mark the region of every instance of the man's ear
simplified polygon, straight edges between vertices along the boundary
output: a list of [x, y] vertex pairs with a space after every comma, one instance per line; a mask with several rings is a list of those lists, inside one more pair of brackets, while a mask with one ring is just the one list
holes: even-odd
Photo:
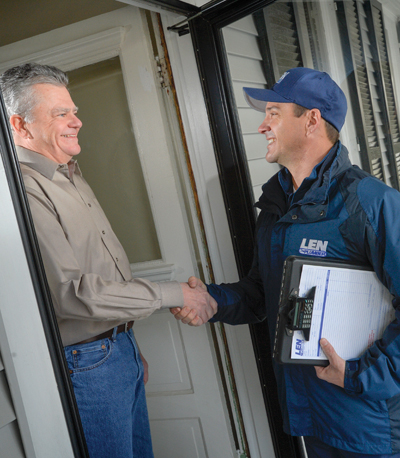
[[31, 134], [28, 129], [27, 129], [25, 120], [19, 115], [13, 114], [10, 118], [10, 122], [14, 135], [16, 135], [24, 139], [32, 138]]
[[314, 108], [314, 109], [309, 110], [307, 113], [307, 121], [306, 128], [307, 134], [310, 134], [315, 132], [317, 128], [321, 126], [321, 121], [322, 119], [321, 114], [319, 109]]

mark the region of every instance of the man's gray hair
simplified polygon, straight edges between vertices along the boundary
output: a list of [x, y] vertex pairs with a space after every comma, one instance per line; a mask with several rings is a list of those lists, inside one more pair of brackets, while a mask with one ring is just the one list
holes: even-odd
[[34, 93], [33, 86], [37, 84], [52, 84], [58, 86], [67, 88], [68, 84], [68, 77], [64, 72], [55, 67], [33, 63], [28, 63], [6, 70], [0, 77], [0, 86], [6, 106], [8, 116], [17, 115], [21, 116], [26, 122], [30, 123], [34, 121], [33, 116], [33, 110], [37, 103]]

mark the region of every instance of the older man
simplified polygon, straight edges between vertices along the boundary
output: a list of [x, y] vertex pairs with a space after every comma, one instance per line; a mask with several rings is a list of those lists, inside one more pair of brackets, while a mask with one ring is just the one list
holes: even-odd
[[[274, 339], [283, 264], [288, 255], [300, 255], [303, 239], [322, 240], [325, 251], [309, 249], [308, 256], [323, 256], [371, 265], [381, 281], [394, 296], [393, 304], [397, 317], [387, 328], [382, 338], [357, 359], [346, 361], [339, 357], [326, 339], [321, 339], [321, 345], [330, 362], [326, 368], [297, 365], [275, 365], [275, 371], [286, 433], [304, 437], [309, 458], [400, 457], [400, 194], [350, 163], [347, 150], [339, 140], [339, 132], [344, 124], [347, 106], [344, 94], [328, 74], [305, 68], [296, 68], [287, 71], [270, 90], [244, 88], [246, 100], [252, 108], [265, 112], [265, 119], [258, 130], [267, 140], [266, 161], [279, 163], [283, 168], [263, 186], [263, 194], [256, 205], [261, 211], [257, 220], [255, 257], [249, 275], [237, 283], [224, 285], [209, 285], [208, 290], [218, 302], [218, 311], [213, 320], [235, 324], [257, 322], [267, 317], [272, 344]], [[185, 311], [173, 310], [178, 318], [188, 322], [191, 318]], [[192, 286], [206, 286], [192, 278]]]
[[149, 458], [153, 457], [143, 380], [146, 376], [132, 330], [133, 320], [146, 317], [162, 307], [180, 306], [194, 320], [192, 324], [199, 325], [211, 318], [216, 310], [216, 302], [200, 287], [193, 291], [188, 285], [175, 282], [152, 283], [142, 279], [133, 280], [128, 259], [91, 189], [82, 176], [75, 158], [80, 152], [78, 137], [82, 124], [77, 115], [78, 110], [71, 98], [67, 88], [68, 80], [66, 74], [53, 67], [34, 64], [26, 64], [6, 71], [0, 78], [0, 84], [6, 104], [32, 214], [68, 364], [90, 455], [94, 458]]

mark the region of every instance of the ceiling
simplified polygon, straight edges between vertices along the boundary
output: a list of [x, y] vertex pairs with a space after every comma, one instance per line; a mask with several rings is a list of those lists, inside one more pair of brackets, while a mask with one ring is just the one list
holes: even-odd
[[[0, 0], [2, 8], [0, 18], [0, 47], [21, 40], [55, 29], [124, 7], [135, 2], [134, 0], [23, 0]], [[399, 18], [400, 16], [400, 0], [379, 0]], [[203, 4], [206, 0], [188, 0], [192, 3]]]
[[127, 5], [115, 0], [1, 0], [0, 31], [0, 46], [2, 46], [34, 36], [55, 29], [127, 6]]

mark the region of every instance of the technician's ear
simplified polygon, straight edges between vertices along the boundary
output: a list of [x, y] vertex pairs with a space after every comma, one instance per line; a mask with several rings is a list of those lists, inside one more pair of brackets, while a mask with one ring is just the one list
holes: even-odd
[[316, 109], [312, 109], [307, 112], [307, 122], [306, 126], [307, 134], [310, 134], [315, 132], [317, 128], [319, 128], [321, 124], [322, 119], [321, 115], [320, 110], [315, 108]]
[[31, 138], [31, 135], [28, 129], [27, 129], [25, 120], [19, 115], [14, 114], [10, 118], [10, 123], [14, 134], [24, 139]]

